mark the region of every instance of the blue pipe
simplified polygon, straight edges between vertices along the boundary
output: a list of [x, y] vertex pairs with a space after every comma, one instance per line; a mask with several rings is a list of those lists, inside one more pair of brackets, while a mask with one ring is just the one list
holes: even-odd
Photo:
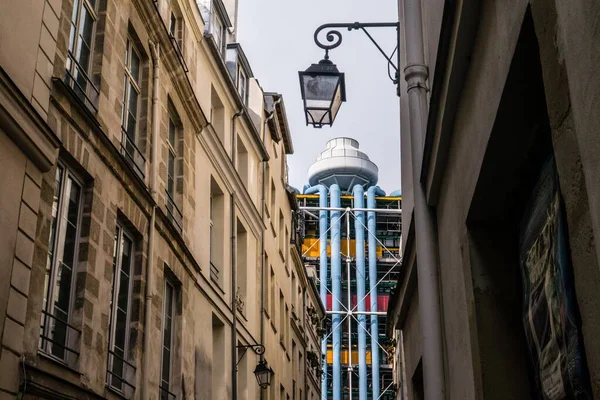
[[[331, 265], [332, 295], [332, 310], [337, 312], [341, 311], [341, 217], [341, 211], [330, 211], [331, 225]], [[341, 314], [332, 314], [333, 346], [333, 400], [341, 400], [341, 359], [340, 355], [341, 345]], [[340, 188], [336, 183], [330, 186], [330, 203], [332, 208], [340, 208]]]
[[[365, 219], [363, 211], [357, 211], [355, 221], [355, 239], [356, 249], [355, 253], [356, 267], [357, 296], [358, 304], [357, 309], [361, 312], [366, 311], [365, 302], [364, 298], [366, 293], [365, 284], [366, 284], [365, 255], [364, 226]], [[359, 367], [359, 400], [367, 400], [367, 371], [366, 348], [367, 344], [366, 329], [366, 314], [358, 314], [358, 345]], [[362, 185], [358, 184], [353, 187], [354, 203], [354, 207], [359, 208], [364, 208], [364, 189]]]
[[[370, 311], [374, 312], [378, 311], [377, 302], [377, 256], [376, 249], [377, 245], [376, 236], [376, 213], [373, 211], [367, 211], [367, 227], [369, 231], [368, 244], [369, 279], [370, 301]], [[379, 345], [378, 340], [379, 336], [378, 327], [378, 319], [377, 315], [371, 315], [371, 354], [372, 376], [372, 399], [378, 399], [380, 395], [380, 374]], [[372, 186], [367, 191], [367, 208], [372, 209], [378, 208], [374, 197], [385, 194], [378, 186]]]
[[[320, 267], [319, 272], [320, 286], [320, 297], [323, 305], [327, 306], [327, 286], [328, 268], [327, 245], [328, 213], [324, 208], [328, 206], [327, 189], [324, 185], [317, 185], [309, 188], [304, 187], [304, 194], [310, 194], [319, 193], [319, 207], [322, 208], [319, 212], [319, 235]], [[326, 371], [327, 361], [327, 347], [328, 341], [325, 337], [321, 343], [322, 367], [324, 368], [324, 372], [321, 377], [322, 383], [322, 392], [321, 398], [325, 400], [327, 395], [327, 375]]]

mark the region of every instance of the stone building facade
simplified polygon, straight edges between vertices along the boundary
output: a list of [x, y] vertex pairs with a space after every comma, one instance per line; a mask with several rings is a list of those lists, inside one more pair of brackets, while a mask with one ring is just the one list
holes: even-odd
[[[501, 399], [560, 398], [595, 398], [600, 396], [600, 294], [600, 220], [599, 149], [600, 38], [597, 23], [600, 13], [597, 2], [584, 0], [564, 2], [549, 0], [515, 1], [473, 1], [399, 0], [401, 72], [421, 51], [426, 69], [407, 69], [425, 78], [426, 111], [422, 119], [411, 112], [411, 102], [420, 87], [406, 83], [415, 77], [404, 74], [400, 78], [402, 145], [403, 218], [403, 272], [390, 307], [388, 330], [397, 337], [396, 380], [400, 388], [398, 397], [404, 399]], [[530, 261], [540, 255], [525, 251], [527, 233], [536, 222], [535, 205], [550, 187], [556, 187], [556, 207], [547, 213], [548, 222], [555, 211], [564, 218], [536, 242], [550, 257], [541, 263], [547, 285], [534, 294], [529, 286], [541, 277], [531, 275]], [[427, 269], [437, 276], [437, 286], [428, 294], [421, 290], [423, 262], [417, 255], [420, 240], [430, 237], [435, 267]], [[419, 191], [425, 194], [425, 212], [432, 222], [432, 236], [415, 220]], [[420, 121], [424, 123], [422, 157], [411, 148]], [[564, 340], [565, 329], [573, 331], [567, 345]], [[537, 309], [531, 307], [532, 299], [541, 299]], [[553, 342], [560, 351], [547, 351]], [[539, 292], [556, 302], [545, 302]], [[438, 328], [441, 343], [435, 343]], [[407, 41], [422, 38], [412, 45]]]
[[[283, 258], [275, 266], [285, 302], [292, 306], [292, 279], [279, 275], [282, 270], [296, 269], [302, 293], [313, 290], [289, 243], [293, 232], [290, 202], [286, 194], [285, 156], [293, 150], [282, 103], [269, 105], [236, 38], [237, 1], [50, 0], [9, 2], [0, 7], [1, 125], [2, 160], [9, 173], [2, 174], [1, 219], [3, 223], [0, 304], [0, 398], [21, 398], [256, 399], [265, 397], [252, 372], [263, 357], [279, 377], [291, 377], [291, 362], [280, 363], [274, 349], [261, 356], [246, 347], [266, 342], [260, 338], [265, 319], [261, 310], [264, 240], [269, 234], [269, 217], [264, 214], [264, 170], [269, 170], [279, 192], [269, 210], [278, 222], [275, 226]], [[276, 121], [281, 130], [271, 144], [267, 121]], [[290, 395], [294, 384], [285, 382]]]
[[316, 277], [311, 271], [305, 268], [302, 253], [302, 232], [299, 223], [295, 189], [287, 185], [287, 167], [285, 155], [294, 152], [285, 115], [285, 106], [281, 95], [274, 93], [267, 93], [265, 97], [268, 110], [274, 108], [273, 118], [266, 121], [264, 142], [271, 160], [264, 172], [265, 223], [267, 227], [265, 236], [263, 280], [265, 289], [263, 293], [263, 318], [261, 339], [267, 349], [265, 354], [274, 371], [273, 382], [264, 395], [263, 400], [294, 399], [319, 399], [321, 394], [319, 381], [316, 377], [320, 368], [320, 361], [311, 363], [310, 352], [318, 348], [321, 322], [325, 316], [325, 310], [317, 294]]

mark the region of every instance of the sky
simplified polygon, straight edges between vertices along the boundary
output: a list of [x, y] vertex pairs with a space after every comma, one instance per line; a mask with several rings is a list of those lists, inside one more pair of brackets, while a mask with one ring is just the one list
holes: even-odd
[[[300, 91], [298, 72], [323, 59], [324, 51], [316, 46], [313, 40], [314, 29], [325, 23], [342, 22], [394, 22], [398, 20], [396, 0], [239, 0], [238, 38], [248, 58], [255, 77], [265, 92], [277, 92], [283, 95], [294, 147], [294, 154], [288, 156], [289, 176], [290, 184], [301, 190], [308, 181], [308, 168], [325, 147], [328, 140], [340, 136], [351, 137], [359, 141], [360, 147], [379, 168], [379, 186], [388, 193], [400, 188], [400, 162], [399, 99], [396, 95], [395, 86], [388, 77], [386, 61], [363, 32], [342, 30], [343, 41], [340, 47], [330, 51], [330, 58], [346, 76], [346, 101], [341, 107], [333, 126], [316, 129], [306, 125]], [[396, 41], [396, 31], [392, 28], [377, 28], [369, 31], [388, 55], [393, 51]]]

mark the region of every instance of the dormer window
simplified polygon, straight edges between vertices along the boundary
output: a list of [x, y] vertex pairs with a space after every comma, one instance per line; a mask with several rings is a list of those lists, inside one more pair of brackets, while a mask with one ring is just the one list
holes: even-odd
[[238, 67], [238, 81], [237, 83], [238, 91], [242, 100], [244, 104], [247, 104], [248, 81], [246, 74], [242, 67]]
[[224, 57], [226, 45], [227, 45], [227, 29], [233, 26], [232, 24], [222, 0], [196, 0], [198, 6], [205, 24], [205, 35], [212, 38], [214, 44], [220, 56]]
[[227, 44], [226, 64], [231, 77], [236, 87], [241, 100], [244, 105], [248, 105], [249, 89], [249, 80], [253, 76], [247, 59], [240, 45], [236, 43]]
[[220, 54], [223, 54], [224, 49], [226, 42], [226, 32], [225, 27], [220, 16], [218, 12], [213, 12], [212, 19], [212, 34], [217, 48]]

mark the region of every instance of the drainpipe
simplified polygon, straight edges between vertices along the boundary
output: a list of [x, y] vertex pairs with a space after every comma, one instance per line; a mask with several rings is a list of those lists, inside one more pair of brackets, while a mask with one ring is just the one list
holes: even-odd
[[304, 341], [304, 352], [303, 350], [304, 357], [303, 374], [304, 372], [304, 400], [308, 400], [308, 388], [307, 353], [307, 348], [306, 343], [309, 341], [308, 334], [306, 315], [306, 288], [304, 286], [302, 296], [303, 318], [303, 323], [305, 340]]
[[232, 381], [232, 399], [237, 400], [237, 316], [236, 293], [236, 235], [237, 227], [235, 217], [235, 191], [230, 196], [231, 237], [231, 294], [232, 316], [232, 346], [231, 350], [232, 354]]
[[236, 288], [236, 248], [237, 226], [235, 219], [235, 192], [233, 192], [230, 197], [231, 231], [231, 313], [233, 321], [231, 325], [231, 397], [233, 400], [237, 400], [237, 304], [235, 300]]
[[[331, 227], [331, 270], [332, 292], [332, 313], [333, 347], [333, 400], [341, 400], [341, 356], [341, 303], [341, 241], [341, 210], [330, 211]], [[336, 183], [330, 186], [330, 203], [332, 208], [340, 208], [340, 188]]]
[[439, 288], [437, 242], [433, 211], [427, 203], [424, 189], [420, 182], [420, 174], [423, 156], [423, 146], [427, 116], [427, 93], [426, 84], [428, 77], [428, 69], [424, 62], [421, 0], [404, 0], [404, 7], [407, 65], [404, 70], [407, 85], [409, 112], [409, 130], [411, 146], [414, 195], [414, 210], [418, 287], [419, 297], [423, 356], [424, 393], [427, 400], [444, 399], [444, 372]]
[[157, 173], [159, 122], [159, 83], [160, 61], [160, 50], [159, 45], [149, 40], [149, 43], [153, 64], [152, 118], [151, 141], [152, 149], [150, 163], [150, 191], [153, 202], [149, 227], [148, 240], [148, 258], [146, 272], [146, 290], [144, 322], [144, 334], [142, 358], [143, 359], [142, 374], [142, 398], [150, 398], [149, 393], [149, 371], [150, 357], [152, 353], [150, 350], [150, 328], [152, 325], [152, 292], [154, 284], [153, 280], [154, 260], [155, 234], [156, 206], [157, 202], [156, 189]]
[[[365, 266], [364, 218], [364, 212], [357, 211], [355, 221], [355, 243], [356, 249], [355, 254], [356, 270], [357, 294], [358, 303], [357, 308], [359, 312], [365, 312], [366, 310], [364, 297], [366, 293], [365, 285], [366, 281]], [[359, 374], [359, 400], [367, 400], [367, 375], [366, 344], [367, 340], [366, 333], [366, 314], [358, 314], [358, 340]], [[362, 185], [358, 184], [353, 188], [354, 202], [355, 208], [364, 208], [364, 189]]]
[[[326, 209], [328, 205], [327, 191], [327, 187], [321, 184], [309, 188], [305, 190], [305, 194], [311, 194], [319, 192], [319, 249], [320, 253], [319, 260], [320, 264], [319, 268], [320, 294], [320, 298], [326, 309], [327, 305], [327, 290], [328, 268], [327, 242], [328, 218], [328, 213]], [[326, 336], [321, 340], [321, 346], [322, 366], [327, 367], [327, 347], [328, 341]], [[325, 370], [321, 377], [321, 399], [326, 400], [327, 390], [327, 374]]]
[[[368, 240], [369, 283], [370, 297], [370, 312], [378, 312], [378, 307], [377, 284], [378, 280], [377, 275], [377, 250], [376, 229], [376, 213], [373, 211], [367, 211], [367, 228], [369, 233]], [[378, 317], [375, 313], [370, 316], [371, 346], [372, 384], [372, 398], [377, 400], [380, 396], [380, 377], [379, 342]], [[386, 194], [377, 186], [371, 186], [367, 191], [367, 209], [376, 209], [377, 207], [375, 196]]]
[[236, 151], [236, 120], [244, 113], [244, 109], [243, 107], [233, 115], [231, 122], [231, 156], [230, 158], [232, 161], [234, 168], [236, 168], [236, 162], [237, 158]]

